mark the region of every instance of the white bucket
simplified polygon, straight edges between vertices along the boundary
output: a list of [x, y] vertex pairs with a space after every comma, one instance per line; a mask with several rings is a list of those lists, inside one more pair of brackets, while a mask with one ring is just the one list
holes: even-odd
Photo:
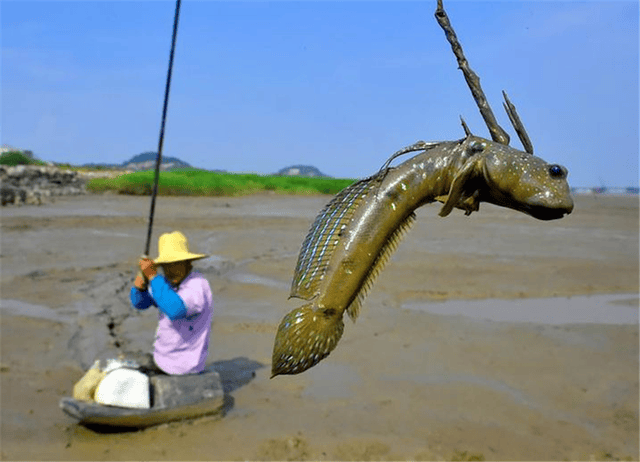
[[149, 380], [148, 376], [141, 372], [126, 368], [119, 368], [109, 372], [99, 383], [95, 393], [95, 402], [102, 404], [130, 408], [150, 409], [150, 395]]

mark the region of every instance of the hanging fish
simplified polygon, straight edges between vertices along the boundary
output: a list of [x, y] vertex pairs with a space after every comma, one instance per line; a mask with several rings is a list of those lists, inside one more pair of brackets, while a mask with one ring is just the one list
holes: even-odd
[[310, 301], [286, 315], [279, 326], [275, 341], [272, 362], [272, 375], [300, 373], [318, 363], [334, 349], [343, 333], [343, 316], [345, 311], [354, 322], [369, 289], [415, 218], [414, 210], [424, 204], [440, 201], [444, 203], [438, 215], [445, 217], [456, 207], [464, 210], [466, 215], [478, 210], [481, 201], [521, 211], [543, 221], [557, 219], [572, 212], [573, 206], [565, 168], [504, 145], [471, 135], [456, 142], [425, 143], [421, 142], [399, 152], [425, 150], [396, 167], [382, 169], [374, 176], [357, 182], [337, 194], [316, 218], [302, 246], [294, 274], [290, 296]]
[[[437, 201], [444, 202], [439, 215], [445, 218], [455, 207], [464, 210], [466, 215], [478, 210], [482, 201], [519, 211], [541, 220], [559, 219], [573, 210], [573, 202], [567, 181], [568, 169], [556, 164], [549, 164], [533, 154], [533, 146], [514, 106], [504, 92], [504, 107], [525, 150], [521, 151], [509, 146], [509, 136], [498, 124], [480, 86], [479, 78], [470, 68], [440, 0], [434, 16], [444, 31], [493, 140], [473, 136], [463, 119], [462, 124], [466, 137], [458, 141], [420, 142], [396, 152], [376, 174], [353, 184], [337, 194], [317, 216], [302, 246], [294, 274], [290, 296], [300, 298], [309, 302], [285, 315], [278, 328], [272, 356], [272, 377], [282, 374], [298, 374], [317, 364], [335, 348], [343, 333], [345, 312], [355, 322], [367, 292], [415, 218], [415, 208]], [[396, 157], [414, 151], [423, 151], [396, 167], [389, 167]]]

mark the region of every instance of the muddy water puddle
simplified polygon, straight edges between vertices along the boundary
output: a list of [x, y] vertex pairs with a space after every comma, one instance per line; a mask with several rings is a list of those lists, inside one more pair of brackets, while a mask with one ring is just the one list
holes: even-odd
[[67, 311], [55, 310], [43, 305], [33, 304], [17, 300], [4, 299], [0, 301], [0, 313], [3, 315], [22, 316], [64, 323], [70, 323], [73, 319], [77, 317], [77, 311]]
[[639, 300], [636, 294], [608, 294], [601, 295], [547, 298], [519, 299], [451, 300], [440, 302], [409, 301], [400, 305], [404, 309], [446, 316], [462, 316], [480, 320], [516, 323], [531, 323], [557, 325], [566, 324], [638, 324], [638, 308]]

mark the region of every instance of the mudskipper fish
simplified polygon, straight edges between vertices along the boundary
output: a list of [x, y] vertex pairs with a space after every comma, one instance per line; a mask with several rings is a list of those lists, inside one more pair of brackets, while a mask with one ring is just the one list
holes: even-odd
[[[514, 106], [504, 92], [504, 107], [526, 152], [509, 147], [509, 135], [498, 124], [481, 88], [479, 78], [471, 69], [443, 6], [442, 0], [438, 0], [435, 17], [445, 34], [490, 133], [493, 141], [472, 135], [463, 119], [462, 123], [466, 137], [458, 141], [420, 142], [396, 152], [376, 174], [353, 184], [336, 195], [316, 218], [302, 246], [294, 274], [290, 295], [309, 302], [287, 314], [281, 322], [276, 335], [272, 359], [272, 377], [282, 374], [298, 374], [317, 364], [335, 348], [344, 331], [343, 316], [345, 312], [355, 321], [367, 292], [415, 218], [414, 210], [422, 205], [438, 201], [444, 202], [439, 215], [445, 218], [455, 207], [464, 210], [466, 215], [479, 210], [479, 203], [486, 202], [519, 211], [541, 220], [559, 219], [573, 210], [573, 202], [567, 180], [568, 170], [559, 164], [550, 164], [533, 154], [533, 147]], [[396, 167], [390, 167], [392, 159], [414, 151], [423, 151]]]
[[415, 219], [414, 210], [422, 205], [438, 201], [444, 202], [439, 215], [445, 218], [454, 207], [464, 210], [467, 215], [478, 210], [482, 201], [520, 211], [540, 220], [558, 219], [572, 212], [573, 202], [567, 180], [568, 171], [562, 166], [548, 163], [539, 157], [480, 137], [470, 135], [462, 140], [430, 143], [419, 142], [400, 152], [424, 150], [396, 167], [385, 166], [376, 174], [353, 184], [336, 195], [318, 215], [303, 243], [295, 269], [290, 295], [310, 302], [287, 314], [279, 325], [273, 350], [272, 375], [299, 373], [317, 364], [335, 348], [344, 331], [343, 316], [345, 312], [355, 321], [363, 301], [373, 282]]

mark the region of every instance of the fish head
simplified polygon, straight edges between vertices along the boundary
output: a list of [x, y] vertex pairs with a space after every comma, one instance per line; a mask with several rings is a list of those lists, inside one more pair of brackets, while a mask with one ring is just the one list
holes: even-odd
[[283, 374], [298, 374], [314, 366], [328, 355], [336, 346], [343, 333], [344, 325], [342, 319], [342, 313], [330, 308], [319, 308], [308, 304], [293, 310], [286, 315], [279, 325], [275, 340], [272, 358], [272, 377]]
[[478, 202], [486, 202], [520, 211], [540, 220], [551, 220], [561, 218], [572, 211], [574, 205], [569, 184], [567, 180], [568, 172], [566, 168], [557, 164], [550, 164], [538, 157], [520, 150], [476, 136], [468, 136], [462, 143], [463, 154], [461, 158], [462, 165], [452, 184], [450, 195], [452, 199], [451, 208], [466, 198], [472, 197]]

